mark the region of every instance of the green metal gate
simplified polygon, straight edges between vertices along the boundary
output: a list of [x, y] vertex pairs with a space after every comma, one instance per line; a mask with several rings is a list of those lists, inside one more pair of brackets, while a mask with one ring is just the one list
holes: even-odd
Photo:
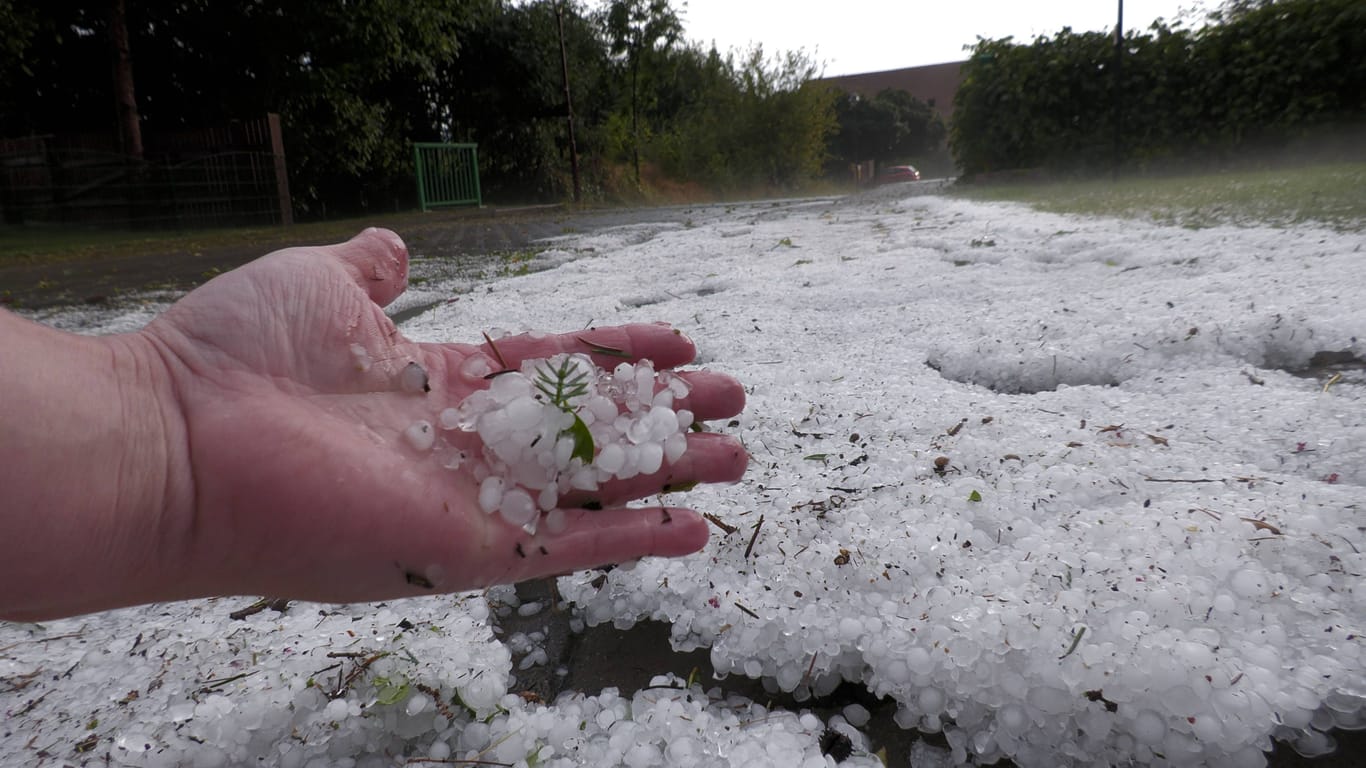
[[419, 198], [423, 211], [428, 211], [433, 207], [463, 205], [482, 205], [478, 171], [477, 144], [441, 143], [414, 143], [414, 151]]

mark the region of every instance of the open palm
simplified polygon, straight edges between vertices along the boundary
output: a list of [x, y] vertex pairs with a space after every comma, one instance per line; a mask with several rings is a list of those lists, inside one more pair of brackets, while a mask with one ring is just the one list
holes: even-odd
[[[691, 510], [620, 507], [670, 486], [738, 480], [747, 458], [737, 441], [716, 434], [692, 434], [683, 457], [654, 474], [606, 483], [593, 497], [603, 510], [569, 509], [564, 531], [532, 535], [478, 509], [478, 483], [467, 467], [447, 469], [438, 451], [421, 450], [403, 437], [406, 429], [488, 386], [486, 373], [561, 352], [613, 347], [664, 370], [693, 360], [693, 343], [665, 325], [602, 328], [571, 335], [504, 338], [490, 345], [416, 343], [405, 339], [381, 309], [406, 288], [407, 250], [391, 231], [368, 230], [345, 244], [280, 251], [218, 278], [189, 295], [146, 328], [170, 370], [185, 421], [184, 469], [193, 477], [193, 508], [179, 524], [186, 594], [264, 594], [329, 601], [364, 601], [426, 592], [459, 590], [653, 555], [680, 555], [700, 549], [707, 537], [706, 523]], [[700, 371], [682, 373], [693, 387], [682, 403], [701, 419], [729, 417], [743, 407], [743, 390], [731, 377]], [[431, 391], [403, 385], [402, 371], [413, 362], [427, 373]], [[473, 441], [473, 434], [451, 433], [448, 439]], [[620, 358], [595, 358], [600, 365], [616, 365]]]

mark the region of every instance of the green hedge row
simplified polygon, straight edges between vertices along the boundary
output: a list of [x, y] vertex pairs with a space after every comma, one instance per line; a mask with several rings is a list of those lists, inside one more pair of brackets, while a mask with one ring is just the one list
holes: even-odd
[[1195, 31], [1155, 24], [1146, 34], [1128, 33], [1118, 54], [1113, 34], [1065, 30], [1023, 46], [1006, 39], [979, 41], [964, 68], [964, 79], [956, 95], [950, 146], [964, 175], [1029, 168], [1059, 171], [1150, 167], [1180, 158], [1226, 159], [1249, 147], [1281, 144], [1335, 126], [1359, 125], [1366, 116], [1366, 3], [1361, 0], [1281, 0], [1241, 5], [1216, 16], [1208, 26]]

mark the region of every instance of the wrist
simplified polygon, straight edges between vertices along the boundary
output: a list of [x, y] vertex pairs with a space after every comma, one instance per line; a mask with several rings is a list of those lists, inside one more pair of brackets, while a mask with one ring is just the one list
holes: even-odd
[[181, 596], [182, 553], [191, 531], [193, 487], [187, 455], [186, 430], [173, 384], [154, 342], [142, 333], [93, 338], [59, 331], [0, 312], [0, 389], [6, 401], [0, 416], [0, 486], [6, 489], [0, 512], [10, 533], [0, 545], [0, 614], [7, 618], [39, 619]]

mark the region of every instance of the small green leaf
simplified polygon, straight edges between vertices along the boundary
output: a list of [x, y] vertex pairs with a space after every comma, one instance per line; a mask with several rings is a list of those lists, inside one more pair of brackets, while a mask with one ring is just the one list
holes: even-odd
[[537, 378], [534, 383], [537, 389], [548, 397], [551, 403], [565, 412], [573, 412], [573, 407], [569, 401], [587, 394], [588, 388], [588, 376], [568, 358], [564, 358], [558, 368], [547, 363], [536, 369]]
[[968, 497], [969, 502], [978, 502], [982, 501], [982, 496], [977, 490], [973, 490]]
[[407, 682], [396, 684], [391, 680], [380, 678], [384, 681], [379, 687], [377, 694], [377, 703], [384, 705], [392, 705], [397, 703], [403, 699], [409, 693], [409, 686]]
[[803, 457], [804, 460], [817, 461], [823, 461], [828, 458], [828, 454], [822, 453], [817, 453], [815, 454], [811, 454]]
[[578, 415], [574, 413], [574, 420], [572, 424], [566, 431], [573, 439], [574, 447], [571, 457], [580, 459], [586, 464], [591, 464], [594, 458], [595, 447], [591, 433], [586, 425]]

